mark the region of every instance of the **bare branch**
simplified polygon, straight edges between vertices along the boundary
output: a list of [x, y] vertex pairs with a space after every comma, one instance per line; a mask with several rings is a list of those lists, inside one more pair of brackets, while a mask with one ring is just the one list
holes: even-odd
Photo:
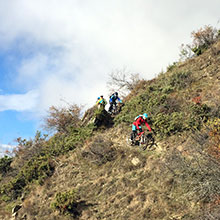
[[68, 108], [60, 108], [53, 106], [50, 107], [48, 113], [48, 115], [44, 120], [45, 123], [44, 128], [48, 130], [55, 130], [59, 132], [65, 132], [67, 131], [69, 126], [79, 126], [80, 120], [81, 122], [80, 118], [82, 107], [75, 104], [69, 104]]
[[109, 88], [110, 92], [117, 91], [118, 91], [123, 95], [121, 96], [125, 95], [134, 89], [134, 88], [138, 83], [141, 79], [140, 80], [140, 75], [137, 73], [133, 74], [129, 72], [125, 69], [121, 69], [123, 70], [116, 70], [109, 74], [109, 82], [108, 80], [107, 85]]

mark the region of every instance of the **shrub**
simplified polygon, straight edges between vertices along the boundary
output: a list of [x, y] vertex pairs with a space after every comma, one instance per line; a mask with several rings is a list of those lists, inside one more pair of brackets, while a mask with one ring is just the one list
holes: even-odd
[[154, 116], [153, 123], [153, 127], [157, 134], [162, 137], [167, 136], [180, 132], [182, 132], [184, 129], [183, 122], [184, 124], [184, 117], [183, 113], [174, 112], [170, 114], [166, 114], [160, 113]]
[[215, 118], [208, 121], [207, 125], [210, 131], [209, 134], [211, 138], [211, 142], [209, 148], [209, 153], [213, 156], [219, 161], [220, 159], [220, 120], [219, 118]]
[[191, 35], [193, 39], [193, 41], [192, 45], [190, 45], [191, 50], [198, 56], [202, 54], [204, 51], [208, 49], [210, 45], [211, 45], [216, 41], [218, 37], [218, 33], [217, 29], [209, 25], [205, 25], [204, 28], [200, 28], [199, 30], [195, 31], [192, 32]]
[[211, 45], [216, 42], [216, 41], [219, 37], [219, 30], [209, 25], [205, 25], [204, 27], [192, 32], [190, 36], [194, 39], [193, 40], [192, 44], [188, 44], [184, 45], [184, 44], [181, 45], [180, 54], [180, 59], [183, 60], [187, 59], [192, 57], [192, 52], [196, 55], [198, 56], [202, 54], [205, 50], [207, 50], [210, 46]]
[[201, 28], [197, 31], [193, 31], [191, 34], [193, 38], [193, 46], [197, 48], [202, 47], [208, 46], [214, 43], [216, 40], [218, 34], [217, 33], [217, 29], [209, 25], [205, 25], [204, 28]]
[[67, 132], [69, 126], [71, 126], [78, 127], [81, 121], [80, 119], [81, 109], [82, 111], [82, 106], [78, 106], [75, 104], [73, 105], [69, 105], [69, 107], [67, 108], [58, 108], [54, 106], [50, 107], [48, 116], [44, 119], [45, 124], [44, 127], [49, 130], [54, 130], [60, 132]]
[[46, 178], [52, 175], [54, 171], [54, 165], [52, 159], [54, 156], [58, 156], [66, 153], [76, 148], [77, 147], [82, 146], [86, 139], [92, 134], [94, 126], [90, 125], [85, 127], [79, 128], [69, 127], [67, 130], [68, 133], [57, 133], [51, 138], [47, 142], [43, 137], [42, 139], [39, 131], [36, 135], [35, 139], [28, 141], [24, 139], [19, 139], [19, 147], [17, 150], [15, 158], [17, 160], [17, 164], [19, 168], [18, 173], [9, 183], [4, 185], [0, 187], [0, 193], [1, 197], [8, 201], [19, 197], [28, 185], [34, 182], [42, 184]]
[[49, 176], [51, 176], [54, 171], [54, 166], [52, 162], [49, 158], [48, 156], [37, 156], [32, 158], [27, 162], [26, 162], [24, 166], [14, 178], [8, 183], [0, 187], [0, 194], [3, 194], [7, 195], [8, 200], [10, 200], [15, 199], [21, 195], [24, 189], [28, 184], [33, 182], [35, 181], [40, 184], [42, 184], [45, 179]]
[[190, 86], [193, 80], [191, 72], [187, 71], [188, 72], [181, 71], [183, 72], [175, 72], [174, 75], [173, 73], [169, 79], [168, 78], [167, 84], [172, 87], [179, 90], [181, 89], [185, 89], [185, 88]]
[[56, 156], [67, 153], [68, 152], [75, 149], [77, 147], [79, 147], [83, 145], [87, 138], [89, 138], [92, 134], [94, 129], [94, 125], [92, 124], [87, 125], [89, 126], [76, 128], [73, 127], [68, 129], [68, 134], [62, 133], [64, 134], [56, 134], [47, 142], [47, 146], [45, 150], [50, 156]]
[[208, 45], [204, 45], [206, 44], [202, 45], [198, 47], [193, 47], [192, 50], [197, 56], [201, 55], [204, 51], [208, 49]]
[[201, 96], [197, 96], [192, 99], [192, 100], [195, 104], [200, 105], [201, 105]]
[[191, 34], [193, 38], [193, 42], [191, 46], [192, 51], [198, 56], [203, 53], [206, 49], [208, 49], [210, 45], [211, 45], [217, 40], [218, 34], [217, 29], [209, 25], [205, 25], [204, 28], [201, 28], [197, 31], [193, 31]]
[[13, 158], [6, 156], [2, 157], [4, 158], [0, 158], [0, 174], [5, 175], [7, 172], [11, 170], [10, 164], [12, 163], [13, 159]]
[[51, 204], [52, 208], [57, 209], [63, 214], [72, 215], [72, 216], [76, 216], [80, 213], [77, 211], [77, 207], [76, 194], [75, 190], [72, 190], [61, 193], [62, 192], [60, 192], [56, 194], [55, 199]]
[[181, 44], [180, 48], [180, 52], [179, 57], [180, 55], [180, 61], [184, 61], [193, 57], [193, 52], [191, 46], [188, 44], [184, 45], [186, 44]]
[[30, 138], [29, 140], [23, 139], [20, 137], [16, 139], [17, 143], [18, 143], [17, 147], [13, 151], [15, 155], [13, 163], [14, 168], [15, 166], [19, 169], [24, 166], [25, 163], [33, 157], [39, 154], [42, 150], [46, 144], [47, 135], [41, 135], [41, 131], [37, 131], [35, 135], [35, 138], [33, 139]]
[[210, 107], [205, 104], [202, 104], [200, 98], [194, 99], [190, 103], [186, 102], [183, 98], [177, 95], [176, 90], [181, 90], [185, 88], [190, 86], [194, 79], [193, 78], [191, 72], [187, 71], [183, 71], [179, 72], [175, 72], [168, 77], [160, 80], [158, 84], [150, 85], [140, 94], [130, 99], [123, 108], [120, 114], [115, 117], [114, 121], [116, 125], [120, 123], [124, 122], [131, 125], [137, 115], [147, 112], [149, 115], [148, 121], [153, 130], [157, 133], [158, 137], [164, 137], [188, 130], [201, 129], [203, 123], [207, 121], [212, 115]]
[[169, 85], [165, 85], [167, 86], [164, 86], [162, 92], [166, 94], [172, 93], [174, 90], [173, 86]]
[[190, 130], [195, 129], [200, 129], [203, 123], [203, 122], [207, 122], [207, 121], [211, 116], [210, 111], [211, 111], [210, 107], [205, 104], [198, 105], [198, 104], [191, 103], [191, 104], [187, 106], [187, 108], [186, 112], [188, 112], [188, 116], [185, 121], [185, 127]]
[[207, 125], [208, 125], [211, 131], [210, 132], [210, 136], [214, 136], [212, 137], [219, 136], [220, 134], [220, 120], [219, 118], [215, 118], [213, 119], [208, 121]]
[[173, 64], [169, 65], [167, 68], [167, 72], [171, 71], [177, 66], [177, 62], [173, 62]]

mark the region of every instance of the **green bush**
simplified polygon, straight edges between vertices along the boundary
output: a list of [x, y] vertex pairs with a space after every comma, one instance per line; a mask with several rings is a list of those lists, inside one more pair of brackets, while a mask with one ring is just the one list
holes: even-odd
[[205, 104], [199, 105], [193, 103], [189, 105], [188, 105], [186, 110], [184, 111], [187, 112], [188, 112], [188, 114], [185, 120], [185, 128], [190, 130], [193, 129], [200, 129], [203, 123], [203, 122], [207, 122], [207, 121], [211, 116], [211, 112], [210, 114], [211, 109]]
[[191, 34], [193, 38], [193, 43], [191, 46], [191, 50], [198, 56], [200, 55], [206, 50], [214, 43], [215, 43], [218, 38], [218, 33], [217, 29], [209, 25], [205, 25], [204, 28], [200, 28], [199, 30], [195, 31], [194, 30]]
[[79, 147], [83, 145], [86, 139], [92, 135], [94, 128], [93, 124], [90, 124], [89, 126], [83, 127], [78, 128], [70, 127], [67, 134], [56, 134], [49, 140], [47, 144], [46, 153], [52, 156], [56, 156], [67, 153], [68, 152], [73, 150], [77, 147]]
[[183, 113], [175, 112], [171, 114], [166, 114], [160, 113], [154, 116], [153, 123], [153, 127], [157, 134], [162, 137], [171, 135], [176, 133], [181, 132], [184, 130], [183, 121], [184, 123], [184, 117]]
[[[90, 126], [79, 128], [69, 127], [67, 133], [57, 133], [46, 142], [45, 139], [38, 141], [34, 140], [35, 141], [20, 141], [20, 149], [17, 153], [17, 155], [28, 155], [28, 161], [23, 158], [22, 165], [18, 173], [9, 183], [4, 185], [0, 187], [0, 195], [9, 200], [15, 199], [20, 196], [27, 186], [31, 183], [35, 182], [39, 184], [43, 184], [44, 180], [48, 177], [52, 175], [54, 171], [53, 157], [61, 155], [73, 150], [77, 147], [82, 146], [86, 139], [92, 135], [93, 129], [93, 125], [88, 125]], [[39, 133], [37, 136], [37, 140], [39, 139]], [[37, 151], [36, 146], [39, 146], [38, 150]]]
[[208, 48], [208, 45], [204, 44], [205, 45], [198, 46], [191, 49], [194, 53], [198, 56], [205, 52]]
[[77, 216], [78, 214], [77, 208], [76, 193], [74, 190], [70, 190], [62, 193], [61, 192], [57, 193], [55, 199], [51, 204], [52, 208], [59, 210], [62, 214], [70, 215], [73, 216]]
[[172, 93], [174, 90], [173, 86], [169, 85], [167, 85], [163, 88], [162, 92], [166, 94]]
[[167, 68], [167, 72], [171, 71], [177, 66], [177, 62], [173, 62], [173, 64], [169, 65]]
[[37, 131], [35, 135], [34, 139], [32, 139], [30, 138], [29, 140], [23, 139], [20, 137], [16, 139], [16, 140], [18, 144], [16, 148], [14, 150], [15, 155], [13, 165], [18, 169], [22, 169], [20, 168], [24, 167], [25, 163], [34, 157], [40, 154], [43, 150], [44, 149], [47, 142], [46, 137], [47, 139], [47, 135], [41, 135], [41, 131]]
[[178, 90], [182, 89], [186, 89], [185, 88], [190, 86], [192, 82], [192, 76], [191, 72], [187, 71], [188, 72], [177, 72], [171, 75], [171, 76], [167, 81], [169, 86], [170, 86]]
[[210, 141], [209, 152], [212, 155], [219, 161], [220, 161], [220, 118], [212, 118], [207, 122], [207, 126], [209, 130], [209, 135], [211, 139]]
[[15, 199], [21, 195], [24, 189], [29, 183], [36, 182], [40, 184], [44, 183], [43, 182], [47, 177], [52, 175], [54, 171], [54, 166], [52, 162], [49, 158], [48, 156], [41, 156], [37, 157], [37, 156], [29, 160], [19, 172], [16, 177], [15, 177], [8, 183], [1, 186], [0, 190], [0, 194], [6, 194], [9, 200]]
[[190, 86], [194, 79], [193, 78], [191, 72], [187, 71], [183, 71], [179, 72], [175, 72], [167, 78], [161, 77], [156, 84], [148, 86], [142, 93], [135, 97], [129, 100], [123, 108], [120, 114], [116, 116], [114, 120], [116, 125], [122, 123], [132, 124], [136, 116], [145, 112], [149, 114], [148, 122], [155, 132], [157, 133], [158, 137], [164, 137], [188, 130], [196, 129], [200, 129], [204, 123], [211, 117], [211, 109], [207, 105], [203, 104], [188, 103], [180, 97], [176, 95], [177, 90], [183, 89]]
[[11, 169], [10, 165], [13, 160], [13, 158], [6, 156], [2, 157], [4, 158], [0, 158], [0, 174], [5, 175], [8, 171], [12, 170]]

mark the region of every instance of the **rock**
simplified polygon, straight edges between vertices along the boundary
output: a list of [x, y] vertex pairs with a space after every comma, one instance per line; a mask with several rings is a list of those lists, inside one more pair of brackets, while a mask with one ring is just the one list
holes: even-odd
[[95, 106], [93, 106], [93, 107], [87, 110], [84, 115], [81, 121], [83, 122], [81, 124], [82, 126], [87, 125], [92, 122], [94, 121], [91, 121], [95, 119], [93, 118], [95, 111], [97, 107]]
[[27, 214], [24, 214], [21, 219], [23, 220], [27, 220]]
[[132, 162], [133, 165], [136, 166], [140, 163], [140, 160], [136, 157], [134, 157], [131, 162]]
[[14, 218], [19, 214], [16, 212], [12, 214], [13, 219]]
[[12, 210], [12, 214], [14, 214], [18, 212], [18, 209], [19, 211], [22, 207], [22, 205], [16, 205]]
[[23, 193], [20, 199], [22, 200], [20, 201], [24, 201], [25, 199], [25, 194]]

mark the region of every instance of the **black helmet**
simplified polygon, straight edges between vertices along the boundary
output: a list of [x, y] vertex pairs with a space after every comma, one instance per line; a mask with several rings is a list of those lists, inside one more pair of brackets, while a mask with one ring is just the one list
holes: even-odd
[[118, 92], [115, 92], [115, 95], [118, 96]]

